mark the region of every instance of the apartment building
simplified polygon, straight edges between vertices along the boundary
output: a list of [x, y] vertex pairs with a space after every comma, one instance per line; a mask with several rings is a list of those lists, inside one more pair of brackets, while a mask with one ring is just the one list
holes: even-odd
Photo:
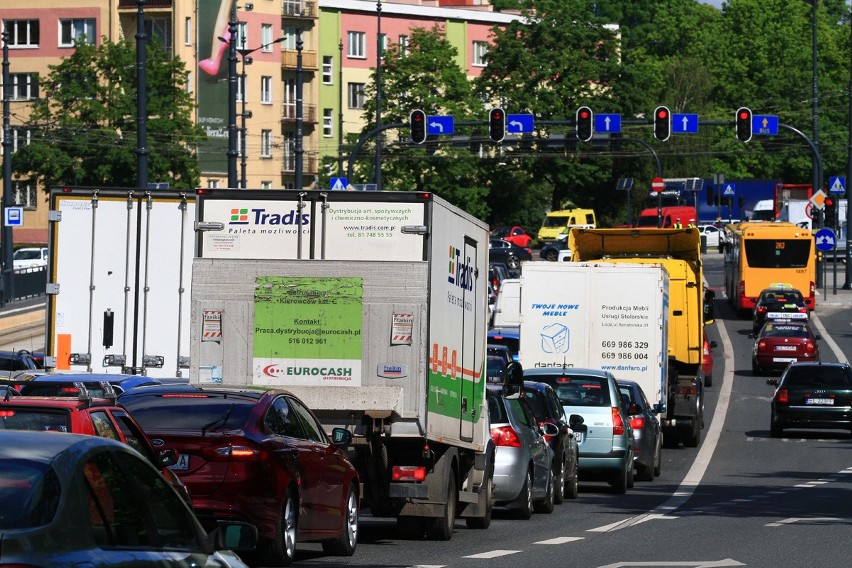
[[[378, 35], [378, 2], [367, 0], [255, 0], [234, 4], [232, 0], [146, 0], [142, 8], [146, 32], [152, 41], [158, 41], [186, 64], [188, 83], [197, 103], [196, 120], [208, 133], [208, 141], [197, 148], [203, 187], [228, 186], [230, 38], [230, 21], [236, 16], [236, 42], [238, 187], [259, 188], [295, 188], [298, 161], [300, 157], [302, 186], [318, 187], [328, 179], [319, 172], [322, 157], [337, 159], [346, 133], [361, 132], [364, 89], [375, 66]], [[75, 40], [84, 37], [91, 42], [134, 40], [140, 7], [136, 0], [4, 0], [0, 9], [0, 21], [9, 35], [9, 55], [12, 92], [10, 103], [13, 150], [28, 142], [28, 131], [23, 127], [33, 101], [39, 97], [39, 77], [49, 74], [49, 67], [70, 54]], [[441, 25], [459, 52], [459, 66], [474, 78], [481, 70], [491, 27], [511, 22], [517, 15], [496, 13], [480, 0], [443, 0], [459, 6], [442, 7], [437, 0], [406, 0], [381, 3], [382, 42], [403, 42], [412, 28]], [[47, 244], [47, 194], [28, 180], [14, 178], [15, 203], [24, 207], [24, 226], [14, 228], [14, 244]]]

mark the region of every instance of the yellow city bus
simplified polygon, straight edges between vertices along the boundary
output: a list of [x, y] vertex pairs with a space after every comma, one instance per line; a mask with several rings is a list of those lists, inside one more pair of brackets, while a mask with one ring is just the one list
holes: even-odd
[[725, 286], [728, 297], [734, 308], [740, 311], [752, 310], [761, 292], [773, 284], [788, 284], [801, 292], [809, 309], [815, 308], [816, 268], [813, 233], [794, 224], [781, 222], [744, 222], [727, 226], [726, 233], [728, 240], [725, 252]]

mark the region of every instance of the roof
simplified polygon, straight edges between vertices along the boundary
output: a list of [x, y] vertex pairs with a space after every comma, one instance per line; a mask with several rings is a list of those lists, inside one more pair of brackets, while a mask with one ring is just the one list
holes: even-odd
[[679, 229], [635, 228], [591, 229], [573, 228], [569, 237], [569, 248], [579, 256], [578, 261], [598, 260], [607, 256], [622, 256], [634, 254], [644, 256], [667, 256], [693, 262], [700, 262], [700, 233], [697, 228]]
[[13, 459], [18, 460], [22, 459], [41, 463], [46, 465], [52, 463], [56, 455], [73, 446], [79, 447], [81, 453], [93, 447], [103, 445], [113, 445], [130, 450], [126, 444], [102, 437], [77, 434], [53, 432], [49, 433], [38, 431], [21, 431], [3, 430], [0, 434], [0, 460]]
[[532, 368], [524, 369], [524, 376], [547, 375], [555, 375], [559, 376], [564, 375], [580, 375], [593, 376], [603, 378], [608, 376], [607, 372], [600, 369], [576, 367], [563, 367]]

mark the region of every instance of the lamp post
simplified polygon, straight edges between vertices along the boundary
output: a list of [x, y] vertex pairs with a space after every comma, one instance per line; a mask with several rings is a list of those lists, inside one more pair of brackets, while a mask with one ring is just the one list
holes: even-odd
[[381, 176], [381, 165], [382, 139], [381, 128], [382, 124], [381, 120], [382, 98], [382, 67], [381, 63], [382, 59], [382, 55], [383, 41], [381, 29], [381, 15], [382, 5], [381, 0], [377, 1], [377, 42], [376, 65], [376, 127], [379, 131], [376, 138], [375, 173], [376, 190], [380, 192], [382, 183]]
[[265, 44], [252, 49], [246, 49], [245, 45], [246, 39], [243, 35], [241, 39], [241, 47], [237, 50], [240, 56], [241, 66], [241, 71], [240, 76], [242, 97], [241, 98], [240, 156], [240, 177], [239, 186], [242, 190], [247, 188], [247, 136], [246, 119], [252, 118], [252, 112], [246, 109], [247, 88], [245, 67], [252, 64], [253, 60], [250, 56], [250, 54], [275, 44], [280, 43], [286, 39], [284, 36]]
[[11, 163], [12, 147], [10, 119], [11, 82], [9, 68], [9, 32], [4, 29], [2, 36], [3, 45], [2, 52], [2, 77], [3, 91], [2, 95], [3, 137], [2, 145], [3, 153], [3, 184], [2, 207], [0, 213], [0, 225], [2, 229], [0, 248], [2, 252], [2, 278], [0, 278], [0, 306], [4, 304], [13, 297], [13, 245], [12, 228], [6, 224], [6, 210], [14, 204], [12, 193], [11, 174]]
[[[817, 10], [819, 0], [805, 0], [812, 5], [812, 20], [811, 24], [812, 32], [812, 139], [815, 147], [819, 148], [818, 127], [818, 67], [817, 20]], [[812, 187], [814, 192], [818, 191], [821, 187], [821, 174], [815, 159], [812, 174]], [[823, 227], [825, 221], [821, 212], [818, 217], [818, 227]]]
[[238, 183], [237, 176], [237, 127], [236, 123], [237, 113], [236, 109], [237, 89], [237, 53], [236, 40], [238, 27], [237, 14], [237, 5], [235, 1], [232, 6], [228, 29], [229, 35], [227, 39], [229, 48], [228, 87], [228, 99], [229, 103], [228, 114], [228, 149], [227, 154], [228, 158], [227, 171], [229, 188], [236, 188]]
[[339, 84], [338, 89], [339, 108], [338, 129], [338, 177], [344, 177], [343, 160], [343, 81], [343, 68], [342, 64], [343, 42], [340, 38], [338, 48], [339, 48], [338, 71]]
[[147, 86], [146, 63], [146, 50], [147, 38], [144, 25], [144, 10], [145, 0], [137, 0], [137, 7], [136, 54], [137, 88], [137, 115], [136, 119], [137, 125], [137, 188], [146, 189], [148, 185], [148, 160], [149, 150], [147, 146]]
[[303, 95], [303, 50], [302, 29], [297, 29], [296, 47], [297, 51], [296, 90], [296, 130], [294, 155], [296, 160], [294, 173], [295, 181], [294, 185], [296, 189], [301, 191], [303, 187]]

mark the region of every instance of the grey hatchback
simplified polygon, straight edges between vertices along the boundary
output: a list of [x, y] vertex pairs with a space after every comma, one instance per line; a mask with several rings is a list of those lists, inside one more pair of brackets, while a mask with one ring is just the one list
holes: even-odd
[[633, 381], [623, 380], [617, 380], [624, 405], [623, 409], [627, 415], [635, 438], [634, 462], [636, 469], [636, 477], [641, 481], [651, 481], [661, 474], [663, 435], [660, 423], [639, 384]]
[[634, 433], [624, 413], [622, 399], [615, 378], [611, 373], [598, 369], [565, 367], [561, 368], [536, 368], [524, 370], [524, 380], [547, 383], [553, 387], [567, 415], [577, 414], [583, 417], [583, 423], [574, 429], [578, 444], [579, 475], [581, 479], [605, 479], [616, 493], [624, 493], [633, 486], [634, 474], [634, 452], [635, 446]]

